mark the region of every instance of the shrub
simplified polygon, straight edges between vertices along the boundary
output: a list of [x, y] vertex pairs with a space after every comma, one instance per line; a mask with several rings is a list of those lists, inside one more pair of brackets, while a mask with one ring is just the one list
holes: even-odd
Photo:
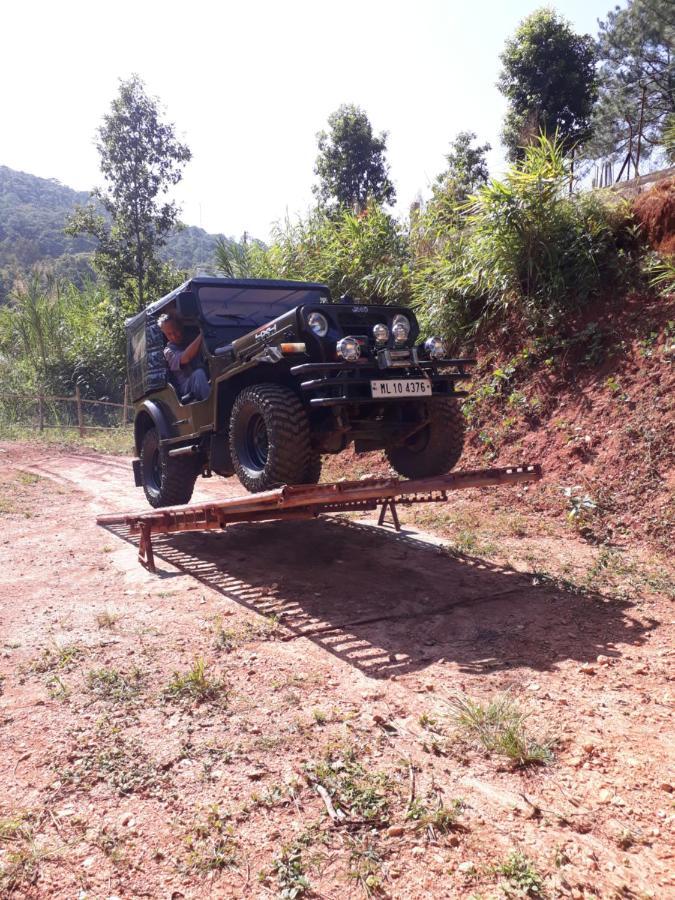
[[266, 248], [256, 242], [248, 244], [243, 258], [221, 248], [219, 252], [218, 268], [228, 275], [233, 264], [238, 271], [243, 270], [251, 277], [308, 280], [327, 284], [336, 298], [346, 292], [363, 302], [407, 303], [409, 299], [409, 273], [407, 236], [402, 226], [379, 206], [372, 202], [364, 211], [356, 213], [345, 209], [330, 214], [320, 209], [315, 210], [305, 219], [300, 219], [294, 224], [289, 220], [275, 229], [272, 245]]
[[[493, 180], [478, 189], [468, 202], [463, 227], [451, 235], [435, 226], [435, 210], [426, 212], [416, 239], [422, 254], [415, 262], [413, 285], [413, 304], [427, 330], [441, 331], [455, 339], [477, 330], [490, 321], [520, 320], [528, 329], [552, 328], [566, 312], [582, 308], [612, 286], [631, 267], [638, 231], [633, 227], [627, 202], [596, 193], [570, 196], [568, 192], [570, 172], [559, 141], [541, 136], [536, 144], [526, 148], [524, 158], [509, 169], [503, 180]], [[425, 221], [430, 222], [430, 233], [425, 230]]]

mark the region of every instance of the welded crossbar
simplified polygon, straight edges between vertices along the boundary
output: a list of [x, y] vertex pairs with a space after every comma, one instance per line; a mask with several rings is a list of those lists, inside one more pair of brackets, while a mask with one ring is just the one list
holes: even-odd
[[400, 529], [396, 508], [397, 503], [408, 505], [415, 503], [446, 501], [448, 491], [535, 481], [542, 477], [541, 466], [537, 464], [488, 469], [460, 471], [432, 478], [404, 480], [396, 478], [373, 478], [314, 485], [286, 485], [261, 493], [209, 502], [142, 512], [97, 516], [98, 525], [126, 525], [131, 533], [140, 535], [138, 560], [151, 571], [155, 571], [151, 535], [188, 531], [220, 530], [233, 523], [313, 518], [323, 513], [373, 510], [382, 507], [378, 523], [383, 526], [386, 511], [391, 513], [396, 530]]

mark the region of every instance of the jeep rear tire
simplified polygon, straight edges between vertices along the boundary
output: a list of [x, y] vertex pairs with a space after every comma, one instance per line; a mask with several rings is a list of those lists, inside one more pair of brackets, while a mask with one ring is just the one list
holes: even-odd
[[178, 457], [169, 457], [167, 449], [161, 446], [157, 428], [151, 427], [143, 436], [140, 453], [142, 478], [145, 495], [150, 505], [156, 508], [189, 503], [192, 495], [197, 475], [196, 459], [188, 456]]
[[238, 395], [233, 405], [230, 423], [230, 447], [233, 465], [238, 478], [249, 492], [256, 493], [284, 484], [304, 484], [311, 459], [310, 434], [308, 418], [301, 402], [291, 389], [272, 383], [264, 383], [246, 388]]
[[386, 449], [386, 457], [396, 472], [407, 478], [419, 478], [439, 476], [447, 473], [456, 465], [461, 456], [464, 444], [465, 422], [461, 409], [455, 400], [443, 398], [429, 404], [429, 422], [406, 441], [397, 445], [393, 445]]

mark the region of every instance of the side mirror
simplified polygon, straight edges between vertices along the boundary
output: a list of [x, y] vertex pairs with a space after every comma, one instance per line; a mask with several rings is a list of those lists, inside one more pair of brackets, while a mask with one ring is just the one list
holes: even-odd
[[176, 306], [178, 317], [183, 320], [193, 319], [197, 318], [199, 314], [199, 310], [197, 298], [192, 292], [185, 292], [178, 295]]

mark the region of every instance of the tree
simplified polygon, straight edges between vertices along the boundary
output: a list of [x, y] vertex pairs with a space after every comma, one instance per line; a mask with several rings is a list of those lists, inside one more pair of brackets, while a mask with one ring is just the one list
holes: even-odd
[[164, 200], [169, 189], [180, 181], [184, 164], [191, 159], [190, 149], [176, 138], [174, 125], [161, 121], [158, 100], [147, 95], [143, 82], [136, 74], [129, 79], [120, 81], [120, 91], [97, 133], [97, 147], [108, 190], [94, 189], [93, 196], [100, 204], [78, 208], [69, 221], [67, 231], [71, 234], [85, 233], [93, 236], [96, 242], [95, 263], [113, 289], [118, 289], [131, 298], [138, 309], [143, 308], [150, 293], [165, 287], [167, 273], [156, 252], [165, 244], [168, 233], [176, 226], [179, 210], [175, 203]]
[[459, 132], [450, 145], [450, 153], [445, 156], [448, 166], [446, 172], [440, 175], [437, 180], [441, 184], [452, 183], [459, 203], [466, 200], [482, 184], [487, 182], [489, 175], [486, 159], [486, 155], [491, 149], [491, 145], [487, 143], [476, 147], [471, 146], [476, 139], [476, 134], [472, 132]]
[[624, 9], [617, 7], [600, 26], [598, 57], [601, 63], [599, 72], [600, 94], [594, 117], [595, 136], [591, 149], [595, 155], [625, 161], [622, 169], [629, 177], [631, 162], [636, 172], [657, 144], [663, 143], [669, 117], [675, 116], [675, 63], [673, 53], [675, 38], [675, 16], [672, 9], [672, 0], [630, 0]]
[[353, 105], [342, 105], [328, 117], [328, 132], [322, 131], [317, 134], [319, 151], [315, 167], [315, 174], [319, 176], [320, 182], [313, 190], [322, 205], [348, 207], [355, 211], [364, 210], [370, 201], [383, 204], [393, 203], [395, 199], [395, 189], [389, 177], [389, 170], [385, 158], [387, 133], [383, 132], [378, 136], [374, 135], [372, 126], [366, 114], [360, 107]]
[[489, 174], [485, 156], [491, 148], [489, 143], [477, 146], [471, 146], [476, 139], [476, 134], [472, 132], [459, 132], [450, 145], [450, 152], [446, 155], [447, 169], [437, 176], [433, 189], [433, 196], [421, 214], [419, 203], [411, 217], [411, 231], [415, 242], [422, 241], [417, 246], [418, 252], [423, 252], [423, 246], [427, 246], [433, 233], [435, 240], [445, 241], [453, 239], [454, 230], [463, 227], [468, 212], [467, 201], [479, 187], [487, 182]]
[[498, 82], [499, 89], [509, 101], [509, 108], [505, 118], [502, 136], [511, 160], [522, 158], [523, 148], [542, 134], [552, 137], [556, 134], [567, 152], [575, 145], [588, 139], [590, 132], [590, 119], [597, 92], [595, 77], [595, 44], [591, 36], [575, 34], [568, 22], [549, 9], [539, 9], [523, 20], [513, 37], [508, 40], [500, 58], [503, 67]]

